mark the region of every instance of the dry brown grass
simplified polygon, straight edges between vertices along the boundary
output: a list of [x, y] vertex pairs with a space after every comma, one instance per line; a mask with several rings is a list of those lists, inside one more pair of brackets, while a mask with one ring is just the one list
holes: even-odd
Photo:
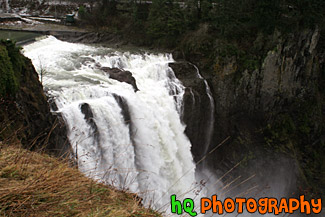
[[123, 192], [96, 182], [86, 177], [75, 168], [69, 167], [67, 162], [51, 157], [48, 155], [29, 151], [16, 146], [5, 146], [0, 143], [0, 216], [111, 216], [115, 217], [122, 216], [161, 216], [161, 215], [149, 209], [142, 207], [138, 197], [134, 194]]

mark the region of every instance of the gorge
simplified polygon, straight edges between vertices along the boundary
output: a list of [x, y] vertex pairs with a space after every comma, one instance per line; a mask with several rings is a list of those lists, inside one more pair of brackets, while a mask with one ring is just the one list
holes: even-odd
[[[1, 54], [10, 58], [15, 76], [21, 74], [19, 91], [1, 99], [1, 121], [17, 123], [17, 138], [29, 149], [34, 149], [37, 143], [49, 142], [47, 148], [51, 151], [69, 153], [75, 164], [86, 175], [109, 185], [138, 193], [146, 206], [151, 205], [157, 210], [169, 212], [169, 198], [172, 193], [196, 199], [216, 194], [222, 198], [240, 196], [257, 198], [264, 197], [289, 197], [324, 198], [325, 112], [324, 105], [325, 58], [324, 27], [321, 23], [322, 17], [310, 27], [304, 23], [310, 15], [296, 16], [303, 4], [287, 1], [273, 5], [267, 1], [244, 1], [237, 6], [235, 1], [231, 0], [208, 6], [209, 1], [202, 1], [202, 12], [198, 9], [198, 18], [190, 2], [181, 8], [164, 1], [156, 1], [151, 5], [146, 3], [137, 5], [119, 4], [114, 14], [97, 5], [86, 8], [80, 7], [78, 12], [83, 12], [83, 19], [78, 20], [79, 29], [93, 27], [90, 32], [69, 32], [38, 38], [36, 42], [24, 45], [22, 53], [31, 59], [41, 81], [41, 85], [34, 69], [27, 59], [21, 60], [12, 55], [10, 42], [5, 42], [8, 51]], [[260, 14], [259, 7], [274, 14], [281, 22], [275, 24]], [[38, 3], [27, 7], [29, 11], [45, 9], [49, 15], [54, 7]], [[12, 134], [9, 129], [0, 132], [0, 138], [4, 139], [3, 133]], [[61, 8], [62, 15], [75, 6]], [[160, 20], [159, 16], [166, 17], [168, 25]], [[296, 22], [299, 27], [291, 24], [292, 29], [285, 25]], [[108, 9], [111, 2], [103, 0]], [[252, 8], [250, 2], [255, 2], [258, 6]], [[21, 1], [15, 1], [16, 7], [20, 6]], [[59, 129], [51, 129], [55, 124]], [[163, 11], [158, 17], [154, 14]], [[50, 105], [50, 114], [46, 99]], [[265, 25], [260, 23], [265, 18]]]
[[[256, 165], [255, 175], [251, 176], [244, 173], [233, 179], [232, 169], [222, 174], [222, 170], [212, 170], [213, 166], [204, 158], [213, 158], [214, 163], [218, 162], [215, 153], [210, 154], [213, 132], [218, 131], [214, 128], [214, 102], [208, 83], [200, 74], [197, 67], [187, 62], [175, 62], [170, 54], [151, 54], [141, 50], [131, 52], [94, 45], [75, 44], [61, 41], [52, 36], [48, 36], [24, 47], [23, 53], [32, 60], [37, 71], [41, 74], [44, 87], [51, 100], [55, 102], [55, 106], [52, 105], [52, 112], [62, 116], [67, 126], [67, 133], [71, 146], [71, 156], [75, 159], [78, 169], [88, 176], [107, 184], [137, 193], [144, 199], [143, 203], [158, 210], [169, 212], [169, 203], [170, 195], [175, 194], [180, 198], [198, 198], [218, 193], [220, 198], [238, 195], [242, 195], [283, 197], [294, 191], [296, 175], [294, 165], [287, 167], [281, 166], [281, 171], [276, 169], [280, 165], [290, 163], [290, 159], [280, 157], [275, 164], [271, 159], [262, 174], [268, 173], [267, 180], [260, 176], [261, 168]], [[132, 84], [111, 79], [102, 68], [119, 68], [120, 70], [132, 72], [139, 90], [136, 92]]]

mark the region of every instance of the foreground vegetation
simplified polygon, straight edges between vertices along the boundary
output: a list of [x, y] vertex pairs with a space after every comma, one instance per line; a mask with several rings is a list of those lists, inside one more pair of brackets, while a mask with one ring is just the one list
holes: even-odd
[[48, 154], [32, 152], [22, 148], [18, 145], [12, 146], [1, 144], [0, 157], [0, 215], [3, 216], [143, 216], [147, 217], [154, 216], [160, 216], [160, 214], [141, 206], [140, 198], [135, 194], [119, 191], [113, 188], [99, 183], [86, 177], [75, 168], [69, 167], [68, 162], [51, 157]]

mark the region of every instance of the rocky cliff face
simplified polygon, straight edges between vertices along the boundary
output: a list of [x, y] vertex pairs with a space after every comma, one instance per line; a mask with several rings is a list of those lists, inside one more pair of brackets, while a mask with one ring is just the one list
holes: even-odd
[[53, 116], [50, 112], [49, 106], [37, 73], [34, 68], [30, 60], [22, 55], [18, 49], [10, 49], [15, 45], [10, 42], [7, 42], [0, 45], [5, 50], [7, 50], [4, 55], [8, 54], [9, 58], [3, 63], [13, 68], [18, 85], [18, 89], [14, 93], [1, 96], [0, 111], [0, 124], [1, 122], [0, 139], [4, 142], [12, 142], [16, 140], [20, 141], [26, 148], [33, 149], [45, 148], [50, 150], [59, 154], [68, 150], [67, 142], [65, 129], [63, 121], [59, 117]]
[[214, 114], [211, 115], [211, 112], [214, 112], [214, 106], [212, 105], [213, 101], [210, 101], [205, 81], [198, 73], [197, 68], [192, 64], [188, 62], [183, 61], [169, 64], [174, 71], [177, 78], [182, 82], [185, 87], [185, 93], [183, 97], [183, 111], [182, 120], [186, 126], [185, 132], [191, 142], [192, 146], [192, 151], [194, 158], [196, 162], [200, 160], [206, 153], [209, 148], [212, 136], [213, 126], [209, 126], [214, 122], [210, 119]]
[[225, 161], [230, 160], [232, 165], [239, 159], [257, 159], [266, 156], [260, 152], [270, 152], [269, 156], [276, 160], [280, 155], [284, 155], [292, 159], [297, 165], [301, 182], [297, 184], [309, 192], [313, 187], [321, 195], [324, 191], [324, 176], [321, 172], [321, 168], [324, 168], [324, 160], [319, 156], [324, 154], [324, 122], [324, 93], [322, 89], [324, 78], [324, 66], [325, 60], [324, 51], [320, 47], [319, 41], [320, 33], [316, 31], [305, 31], [298, 35], [293, 35], [284, 37], [279, 35], [276, 38], [276, 47], [268, 52], [260, 67], [252, 71], [246, 70], [242, 72], [237, 71], [236, 61], [231, 61], [224, 65], [215, 68], [216, 75], [212, 79], [216, 104], [216, 131], [215, 140], [219, 140], [226, 135], [231, 135], [234, 141], [219, 151], [218, 159]]
[[[325, 121], [324, 92], [322, 86], [325, 80], [325, 53], [321, 43], [319, 43], [320, 34], [317, 29], [313, 31], [306, 31], [296, 35], [289, 35], [283, 36], [278, 33], [274, 34], [272, 43], [276, 45], [261, 61], [260, 65], [253, 70], [242, 70], [235, 56], [226, 58], [219, 56], [215, 59], [213, 72], [205, 73], [209, 77], [209, 82], [212, 86], [215, 103], [215, 117], [214, 136], [210, 147], [214, 147], [226, 137], [231, 135], [231, 140], [226, 144], [222, 146], [209, 157], [209, 162], [216, 169], [226, 171], [241, 161], [238, 173], [257, 173], [258, 177], [270, 176], [268, 168], [274, 167], [284, 160], [289, 167], [285, 166], [281, 163], [283, 168], [294, 173], [293, 176], [299, 176], [298, 183], [293, 183], [306, 193], [324, 195], [324, 188], [325, 178], [322, 172], [325, 166], [324, 156], [325, 150], [324, 146], [325, 142]], [[191, 109], [191, 103], [187, 103], [188, 95], [193, 94], [187, 91], [185, 95], [185, 111], [190, 111], [190, 115], [185, 112], [185, 122], [189, 122], [187, 132], [190, 138], [197, 134], [196, 139], [203, 135], [201, 126], [194, 123], [204, 121], [204, 115], [199, 115], [195, 109]], [[196, 84], [196, 79], [182, 83], [189, 88]], [[194, 95], [204, 95], [202, 88], [195, 88]], [[193, 142], [194, 153], [200, 149], [197, 142]], [[208, 108], [204, 106], [207, 99], [203, 99], [201, 103], [203, 111]], [[174, 67], [175, 72], [181, 70]], [[199, 61], [197, 65], [203, 65]], [[273, 175], [277, 174], [275, 169]]]
[[[234, 104], [237, 104], [241, 100], [245, 109], [252, 111], [258, 111], [274, 113], [274, 109], [279, 106], [281, 107], [286, 101], [291, 101], [296, 98], [302, 98], [308, 94], [317, 92], [318, 80], [321, 75], [321, 67], [324, 62], [323, 56], [316, 49], [319, 36], [319, 32], [317, 31], [304, 32], [299, 36], [293, 36], [285, 40], [279, 39], [277, 46], [271, 51], [269, 51], [263, 62], [262, 67], [252, 71], [246, 70], [240, 73], [239, 78], [235, 79], [237, 66], [235, 61], [231, 61], [226, 65], [216, 67], [216, 76], [212, 79], [215, 88], [216, 97], [221, 99], [219, 101], [221, 108], [235, 107]], [[225, 100], [230, 93], [234, 98], [234, 100]]]

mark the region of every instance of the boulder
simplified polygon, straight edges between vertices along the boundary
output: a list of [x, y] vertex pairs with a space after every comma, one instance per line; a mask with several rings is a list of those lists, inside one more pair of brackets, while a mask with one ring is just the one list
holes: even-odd
[[94, 116], [91, 108], [89, 104], [87, 103], [83, 103], [80, 105], [80, 109], [83, 114], [84, 114], [84, 118], [91, 128], [91, 133], [97, 142], [98, 145], [99, 143], [99, 133], [97, 125], [94, 120]]
[[135, 79], [130, 71], [125, 71], [117, 68], [101, 67], [100, 68], [100, 69], [108, 74], [110, 78], [114, 79], [121, 82], [125, 82], [133, 86], [135, 92], [137, 92], [139, 90], [136, 84], [136, 80]]

